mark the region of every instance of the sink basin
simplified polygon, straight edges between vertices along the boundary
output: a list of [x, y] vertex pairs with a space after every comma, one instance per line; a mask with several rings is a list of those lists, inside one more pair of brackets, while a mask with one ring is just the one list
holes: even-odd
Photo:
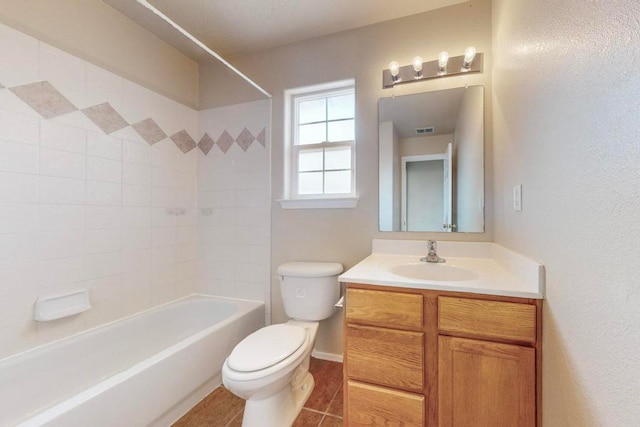
[[441, 263], [431, 263], [421, 262], [416, 263], [397, 265], [390, 268], [390, 271], [394, 274], [405, 277], [419, 280], [446, 281], [468, 281], [480, 278], [477, 273], [468, 269]]

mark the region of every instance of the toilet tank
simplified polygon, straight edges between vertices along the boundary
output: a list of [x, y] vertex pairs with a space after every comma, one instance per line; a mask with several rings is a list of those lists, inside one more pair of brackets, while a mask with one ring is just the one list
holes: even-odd
[[320, 262], [287, 262], [278, 267], [277, 272], [280, 277], [281, 293], [286, 314], [292, 319], [304, 321], [318, 321], [330, 317], [334, 311], [334, 306], [340, 295], [340, 285], [338, 281], [338, 275], [343, 271], [343, 267], [340, 263]]

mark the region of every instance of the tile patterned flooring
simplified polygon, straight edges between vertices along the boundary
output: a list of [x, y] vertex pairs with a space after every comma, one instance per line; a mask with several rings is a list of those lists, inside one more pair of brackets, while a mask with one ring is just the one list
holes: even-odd
[[[311, 358], [309, 370], [315, 379], [315, 388], [292, 427], [342, 427], [343, 399], [342, 364], [340, 363]], [[175, 423], [173, 427], [240, 427], [242, 422], [244, 401], [231, 393], [221, 386], [216, 389]]]

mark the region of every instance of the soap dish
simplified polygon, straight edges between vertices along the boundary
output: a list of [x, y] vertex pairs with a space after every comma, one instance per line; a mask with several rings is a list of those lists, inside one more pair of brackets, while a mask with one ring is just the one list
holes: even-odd
[[89, 294], [87, 288], [69, 293], [46, 297], [37, 298], [35, 305], [34, 316], [35, 321], [50, 321], [70, 316], [81, 313], [90, 309]]

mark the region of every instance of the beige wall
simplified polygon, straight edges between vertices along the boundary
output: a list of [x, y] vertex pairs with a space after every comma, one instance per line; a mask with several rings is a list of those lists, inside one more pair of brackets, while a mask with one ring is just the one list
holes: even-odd
[[13, 27], [25, 33], [161, 94], [193, 108], [198, 107], [198, 67], [196, 63], [127, 18], [100, 0], [0, 0], [0, 22]]
[[[206, 109], [222, 107], [267, 99], [268, 98], [244, 80], [233, 71], [221, 62], [213, 59], [211, 62], [201, 64], [199, 70], [199, 102], [202, 109]], [[243, 69], [242, 73], [247, 73]]]
[[[321, 260], [342, 262], [347, 269], [370, 253], [371, 237], [386, 238], [492, 240], [491, 228], [484, 234], [457, 235], [434, 233], [378, 233], [378, 144], [377, 99], [382, 97], [471, 85], [484, 85], [489, 94], [491, 82], [491, 5], [489, 0], [481, 0], [450, 7], [431, 12], [289, 45], [231, 59], [232, 63], [272, 94], [272, 274], [280, 263], [293, 260]], [[285, 89], [344, 79], [356, 78], [357, 152], [357, 191], [361, 199], [356, 209], [282, 210], [276, 199], [283, 197], [283, 93]], [[452, 55], [461, 54], [468, 45], [474, 45], [479, 52], [486, 52], [484, 74], [467, 75], [399, 86], [394, 89], [382, 90], [382, 71], [393, 59], [408, 65], [416, 54], [428, 60], [437, 58], [439, 51], [446, 50]], [[331, 353], [342, 353], [340, 316], [335, 316], [321, 325], [317, 349]], [[287, 318], [282, 308], [277, 277], [272, 275], [272, 316], [275, 323]], [[233, 104], [241, 101], [232, 96], [225, 100], [217, 99], [217, 103]], [[210, 93], [201, 93], [201, 99], [209, 99]], [[487, 152], [491, 154], [491, 143], [488, 137]], [[200, 108], [209, 108], [208, 103], [203, 102]], [[490, 181], [485, 192], [491, 194]], [[208, 73], [204, 65], [201, 72]], [[487, 121], [492, 118], [488, 110]]]
[[[495, 0], [493, 15], [494, 51], [494, 111], [495, 241], [544, 263], [547, 289], [544, 312], [543, 423], [546, 427], [635, 426], [640, 418], [640, 355], [640, 286], [639, 282], [640, 202], [640, 81], [638, 70], [640, 63], [640, 4], [635, 0], [604, 2], [533, 0]], [[511, 196], [513, 185], [522, 184], [523, 212], [513, 212]]]

